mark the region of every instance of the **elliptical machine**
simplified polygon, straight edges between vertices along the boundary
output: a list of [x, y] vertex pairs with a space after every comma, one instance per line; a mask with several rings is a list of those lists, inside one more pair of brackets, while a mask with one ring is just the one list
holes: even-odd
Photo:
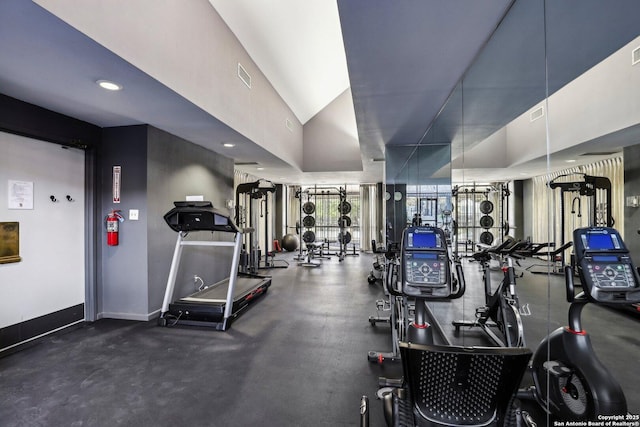
[[630, 304], [640, 301], [640, 278], [621, 236], [615, 229], [608, 227], [590, 227], [576, 229], [573, 234], [574, 244], [574, 262], [583, 292], [575, 295], [574, 272], [571, 266], [565, 266], [565, 276], [567, 299], [571, 304], [569, 311], [569, 325], [556, 330], [543, 340], [534, 354], [531, 365], [531, 371], [534, 387], [518, 393], [520, 399], [534, 398], [546, 412], [563, 420], [589, 420], [601, 415], [618, 415], [627, 413], [626, 400], [622, 388], [596, 356], [589, 337], [581, 325], [581, 312], [587, 303], [618, 304]]
[[[461, 262], [457, 260], [450, 260], [444, 231], [439, 228], [428, 226], [417, 226], [404, 229], [401, 251], [401, 270], [402, 290], [403, 296], [415, 299], [414, 320], [407, 326], [405, 338], [407, 342], [426, 344], [434, 344], [433, 330], [439, 334], [444, 345], [451, 345], [448, 339], [426, 304], [426, 300], [446, 300], [459, 298], [465, 293], [465, 285]], [[456, 275], [451, 274], [453, 263]]]
[[[428, 226], [415, 226], [404, 229], [401, 247], [394, 250], [391, 246], [387, 252], [387, 265], [385, 277], [385, 285], [389, 298], [390, 315], [389, 319], [392, 335], [392, 352], [368, 351], [368, 361], [382, 364], [386, 361], [400, 361], [399, 341], [425, 344], [434, 344], [434, 329], [440, 336], [440, 344], [450, 345], [448, 338], [426, 304], [426, 300], [447, 300], [461, 297], [465, 291], [464, 275], [459, 258], [452, 259], [449, 254], [445, 232], [439, 228]], [[373, 325], [379, 320], [370, 317], [369, 322]], [[409, 318], [411, 310], [414, 314], [413, 322]]]

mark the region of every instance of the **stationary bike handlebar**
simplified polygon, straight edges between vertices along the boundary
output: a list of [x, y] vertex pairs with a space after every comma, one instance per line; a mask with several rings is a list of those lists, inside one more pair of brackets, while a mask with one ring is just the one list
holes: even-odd
[[458, 260], [454, 261], [454, 262], [457, 279], [458, 287], [456, 291], [452, 294], [451, 298], [454, 299], [460, 298], [465, 292], [466, 288], [466, 284], [463, 270], [461, 262]]
[[[390, 265], [392, 269], [396, 270], [393, 272], [388, 272], [385, 282], [386, 288], [390, 295], [398, 297], [402, 296], [402, 292], [394, 287], [394, 281], [397, 286], [398, 280], [398, 274], [397, 270], [399, 266], [396, 261], [397, 260], [392, 260]], [[395, 276], [395, 281], [394, 279]]]

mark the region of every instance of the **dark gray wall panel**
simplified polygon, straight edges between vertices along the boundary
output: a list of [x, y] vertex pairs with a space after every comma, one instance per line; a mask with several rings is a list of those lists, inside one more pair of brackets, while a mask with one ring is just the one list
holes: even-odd
[[[233, 160], [225, 157], [155, 128], [149, 127], [148, 135], [147, 192], [148, 202], [146, 215], [148, 223], [148, 296], [149, 312], [153, 312], [161, 307], [177, 235], [165, 223], [163, 217], [173, 206], [175, 200], [185, 200], [186, 195], [202, 195], [204, 199], [212, 202], [215, 207], [226, 212], [225, 201], [234, 199], [233, 186]], [[228, 276], [231, 265], [231, 248], [206, 248], [186, 247], [183, 253], [182, 261], [176, 282], [175, 298], [190, 294], [195, 290], [193, 277], [196, 273], [209, 285]], [[199, 232], [188, 235], [189, 239], [208, 240], [229, 240], [233, 236], [220, 233], [215, 234]]]
[[[98, 283], [98, 316], [106, 317], [145, 320], [148, 312], [147, 291], [148, 282], [147, 271], [147, 223], [146, 219], [147, 189], [146, 177], [147, 163], [146, 155], [147, 149], [147, 126], [142, 125], [126, 127], [108, 128], [103, 130], [103, 142], [100, 147], [99, 188], [101, 207], [98, 214], [104, 218], [111, 209], [120, 209], [127, 220], [120, 224], [119, 246], [106, 246], [106, 234], [103, 225], [99, 240], [99, 254], [98, 258], [101, 263], [101, 273]], [[112, 179], [113, 166], [122, 166], [121, 183], [121, 203], [113, 204]], [[140, 213], [138, 221], [128, 221], [128, 213], [129, 209], [138, 209]]]
[[522, 235], [525, 239], [533, 235], [533, 180], [524, 180], [522, 187]]
[[[139, 209], [139, 221], [126, 220], [121, 224], [120, 245], [116, 247], [106, 247], [104, 230], [100, 238], [101, 280], [99, 286], [100, 304], [98, 310], [102, 317], [109, 317], [146, 320], [156, 314], [161, 305], [177, 236], [165, 223], [163, 217], [176, 200], [185, 200], [187, 195], [201, 195], [226, 212], [225, 201], [233, 199], [233, 161], [175, 136], [149, 126], [143, 125], [105, 129], [101, 154], [100, 190], [103, 216], [111, 209], [121, 209], [126, 219], [130, 209]], [[195, 291], [193, 276], [198, 274], [208, 286], [226, 277], [230, 272], [231, 252], [229, 248], [202, 248], [186, 247], [184, 251], [176, 285], [175, 298], [184, 296]], [[121, 204], [112, 204], [112, 168], [115, 164], [122, 166]], [[192, 233], [187, 238], [202, 240], [212, 239], [229, 240], [233, 236], [207, 233]]]

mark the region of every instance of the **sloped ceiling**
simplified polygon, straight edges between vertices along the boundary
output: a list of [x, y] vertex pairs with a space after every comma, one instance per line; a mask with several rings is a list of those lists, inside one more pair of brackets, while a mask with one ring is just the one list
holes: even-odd
[[[382, 180], [382, 159], [387, 145], [421, 144], [446, 141], [454, 143], [464, 134], [467, 143], [481, 143], [542, 99], [527, 96], [526, 72], [539, 69], [540, 41], [546, 42], [540, 25], [543, 2], [499, 0], [467, 1], [413, 0], [398, 2], [379, 0], [298, 1], [204, 0], [158, 2], [154, 0], [3, 0], [0, 4], [0, 92], [104, 127], [147, 123], [235, 159], [249, 172], [279, 182], [331, 183], [377, 182]], [[640, 13], [639, 1], [567, 0], [547, 3], [547, 40], [542, 51], [549, 63], [549, 88], [554, 92], [638, 36], [639, 29], [634, 20]], [[334, 133], [356, 123], [355, 142], [359, 147], [361, 170], [337, 172], [314, 165], [314, 172], [303, 171], [303, 128], [347, 89], [351, 91], [355, 121], [331, 124]], [[247, 92], [235, 75], [238, 62], [245, 63], [264, 92]], [[126, 89], [116, 94], [104, 93], [93, 83], [100, 78], [117, 79]], [[509, 48], [488, 42], [498, 25], [502, 36]], [[348, 82], [337, 70], [339, 62], [347, 62]], [[465, 95], [458, 84], [463, 75], [467, 78]], [[226, 140], [237, 144], [231, 151], [221, 147]], [[182, 62], [190, 55], [197, 67]], [[203, 34], [215, 35], [204, 44]], [[344, 50], [337, 49], [341, 33]], [[167, 14], [164, 23], [153, 19]], [[516, 88], [516, 96], [503, 89]], [[133, 46], [141, 51], [124, 52]], [[592, 136], [605, 144], [601, 135]], [[517, 62], [504, 62], [509, 56]], [[506, 168], [498, 168], [504, 177]]]

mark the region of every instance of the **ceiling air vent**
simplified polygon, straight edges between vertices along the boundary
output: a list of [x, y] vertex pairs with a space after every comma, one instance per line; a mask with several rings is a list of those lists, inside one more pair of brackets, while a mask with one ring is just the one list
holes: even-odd
[[632, 52], [632, 65], [636, 65], [637, 64], [640, 62], [640, 47], [636, 47]]
[[239, 62], [238, 65], [238, 76], [245, 84], [248, 88], [251, 88], [251, 77], [250, 75]]
[[607, 156], [619, 153], [616, 151], [603, 151], [601, 152], [589, 152], [581, 154], [581, 156]]
[[544, 108], [545, 107], [541, 106], [535, 109], [536, 110], [531, 111], [530, 116], [530, 121], [532, 122], [544, 116]]

